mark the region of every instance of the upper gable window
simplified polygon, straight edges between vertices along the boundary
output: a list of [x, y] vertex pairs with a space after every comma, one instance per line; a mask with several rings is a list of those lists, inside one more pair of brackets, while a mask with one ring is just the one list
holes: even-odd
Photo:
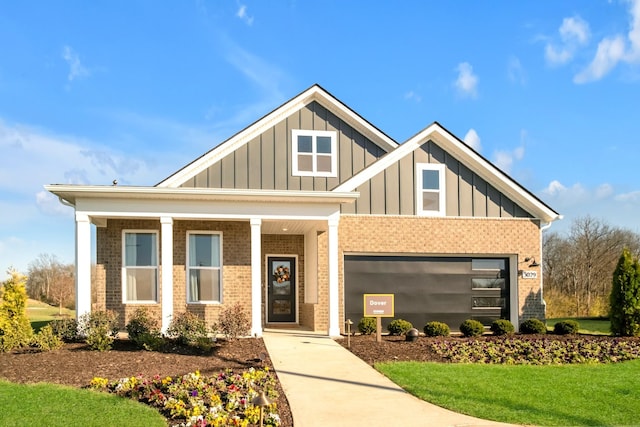
[[441, 164], [428, 164], [420, 163], [416, 165], [417, 181], [417, 215], [428, 216], [445, 216], [445, 166]]
[[322, 131], [292, 130], [293, 141], [292, 154], [292, 174], [298, 176], [337, 177], [337, 137], [335, 131]]

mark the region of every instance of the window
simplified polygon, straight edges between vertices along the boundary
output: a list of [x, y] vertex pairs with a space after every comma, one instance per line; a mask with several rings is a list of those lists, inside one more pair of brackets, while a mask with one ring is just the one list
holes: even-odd
[[222, 246], [222, 234], [213, 232], [188, 232], [187, 237], [187, 301], [190, 303], [213, 302], [221, 302], [221, 290], [222, 278], [221, 274]]
[[132, 302], [138, 303], [142, 302], [153, 303], [157, 303], [158, 261], [157, 239], [158, 233], [154, 231], [124, 231], [123, 246], [123, 266], [122, 270], [123, 280], [123, 303]]
[[505, 284], [506, 282], [504, 278], [472, 278], [472, 289], [477, 290], [500, 290], [505, 288]]
[[445, 166], [441, 164], [416, 164], [417, 180], [417, 214], [427, 216], [445, 216], [445, 203], [444, 178]]
[[292, 164], [292, 174], [298, 176], [337, 177], [337, 153], [336, 132], [332, 131], [315, 131], [293, 130]]

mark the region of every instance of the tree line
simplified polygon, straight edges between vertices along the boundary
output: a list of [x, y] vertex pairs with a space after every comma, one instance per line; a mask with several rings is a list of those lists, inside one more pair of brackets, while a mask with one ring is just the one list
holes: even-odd
[[561, 234], [557, 232], [551, 232], [543, 235], [543, 270], [544, 298], [547, 303], [547, 317], [576, 317], [607, 316], [609, 312], [609, 300], [612, 287], [613, 274], [619, 259], [625, 248], [636, 258], [640, 255], [640, 234], [627, 229], [611, 226], [602, 220], [587, 216], [574, 219], [568, 232]]
[[75, 309], [75, 265], [61, 263], [55, 255], [47, 254], [40, 254], [36, 259], [29, 264], [28, 269], [26, 286], [28, 297], [34, 299], [58, 306], [61, 313], [63, 307]]

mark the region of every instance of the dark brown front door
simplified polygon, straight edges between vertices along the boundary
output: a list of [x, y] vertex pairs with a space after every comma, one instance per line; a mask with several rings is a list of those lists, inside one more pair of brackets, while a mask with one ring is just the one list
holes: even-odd
[[267, 287], [268, 301], [267, 308], [268, 316], [267, 323], [280, 322], [296, 322], [296, 257], [282, 257], [268, 257], [267, 264], [267, 276], [268, 280]]

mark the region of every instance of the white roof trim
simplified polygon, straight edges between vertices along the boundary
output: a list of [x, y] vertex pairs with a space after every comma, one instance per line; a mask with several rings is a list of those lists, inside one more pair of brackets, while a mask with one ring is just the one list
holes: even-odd
[[253, 124], [222, 143], [210, 151], [159, 183], [156, 187], [177, 187], [223, 158], [287, 117], [314, 101], [325, 105], [329, 104], [334, 109], [338, 111], [349, 119], [349, 123], [356, 130], [375, 142], [386, 146], [388, 152], [399, 146], [396, 142], [361, 117], [318, 85], [314, 85]]
[[312, 191], [248, 190], [226, 189], [178, 188], [155, 187], [113, 186], [83, 186], [54, 184], [43, 187], [69, 204], [75, 205], [77, 199], [101, 198], [118, 199], [187, 200], [243, 201], [261, 202], [300, 203], [351, 203], [360, 196], [358, 192]]
[[429, 126], [402, 144], [398, 148], [384, 156], [370, 166], [335, 188], [335, 192], [346, 192], [353, 191], [361, 185], [421, 146], [427, 141], [432, 140], [438, 144], [444, 151], [448, 152], [497, 189], [511, 198], [519, 205], [535, 217], [547, 222], [551, 222], [562, 217], [512, 179], [465, 144], [461, 142], [449, 132], [437, 123], [433, 123]]

